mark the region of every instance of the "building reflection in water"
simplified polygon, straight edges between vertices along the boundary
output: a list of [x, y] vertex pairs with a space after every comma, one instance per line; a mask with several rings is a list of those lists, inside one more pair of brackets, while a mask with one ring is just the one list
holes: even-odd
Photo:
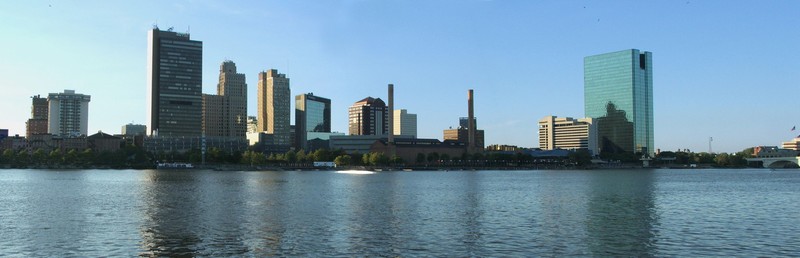
[[197, 225], [201, 225], [197, 215], [199, 193], [198, 184], [191, 172], [171, 171], [167, 174], [163, 171], [150, 170], [142, 173], [143, 180], [141, 192], [144, 205], [142, 210], [143, 220], [139, 230], [141, 237], [141, 251], [140, 256], [196, 256], [201, 249]]
[[623, 170], [619, 171], [596, 171], [593, 175], [591, 181], [591, 192], [589, 198], [586, 225], [588, 249], [595, 256], [656, 256], [654, 249], [656, 235], [654, 231], [654, 226], [658, 221], [658, 213], [655, 206], [654, 193], [654, 172], [647, 170]]

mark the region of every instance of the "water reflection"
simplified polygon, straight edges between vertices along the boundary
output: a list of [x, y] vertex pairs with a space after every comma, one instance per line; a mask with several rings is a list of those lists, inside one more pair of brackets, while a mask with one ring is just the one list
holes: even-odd
[[655, 208], [654, 193], [654, 172], [649, 170], [641, 171], [629, 170], [621, 171], [598, 171], [591, 174], [591, 191], [588, 203], [586, 226], [589, 252], [597, 256], [657, 256], [654, 252], [655, 238], [654, 226], [658, 221], [658, 215]]
[[141, 240], [140, 248], [144, 251], [139, 256], [197, 256], [202, 249], [200, 245], [202, 241], [197, 231], [203, 229], [198, 226], [203, 225], [198, 217], [201, 202], [200, 198], [201, 194], [197, 181], [197, 175], [187, 171], [171, 171], [167, 173], [160, 171], [150, 170], [142, 173], [144, 178], [141, 192], [144, 203], [143, 216], [143, 222], [139, 229]]

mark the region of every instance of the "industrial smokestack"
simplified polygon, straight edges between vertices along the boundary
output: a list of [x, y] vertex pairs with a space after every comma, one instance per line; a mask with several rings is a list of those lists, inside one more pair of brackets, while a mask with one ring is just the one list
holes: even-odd
[[388, 142], [390, 143], [394, 143], [394, 105], [393, 94], [394, 92], [393, 88], [393, 84], [388, 84], [388, 138]]
[[468, 149], [467, 147], [468, 152], [472, 152], [476, 144], [475, 140], [476, 136], [475, 135], [476, 129], [474, 113], [474, 108], [473, 89], [469, 89], [468, 94]]

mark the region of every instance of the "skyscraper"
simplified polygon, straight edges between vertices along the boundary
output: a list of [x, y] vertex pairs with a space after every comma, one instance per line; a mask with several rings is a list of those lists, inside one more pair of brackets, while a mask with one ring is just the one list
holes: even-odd
[[349, 135], [388, 135], [388, 109], [384, 101], [379, 98], [368, 97], [353, 104], [349, 109]]
[[32, 96], [31, 118], [27, 121], [26, 126], [26, 137], [29, 138], [33, 135], [40, 134], [46, 134], [48, 131], [48, 117], [49, 113], [48, 110], [49, 106], [47, 98], [42, 98], [40, 95]]
[[300, 149], [306, 149], [306, 142], [308, 139], [308, 132], [331, 132], [331, 100], [329, 99], [313, 95], [313, 93], [309, 93], [295, 96], [295, 127], [296, 131], [295, 146]]
[[210, 136], [233, 137], [242, 139], [246, 139], [247, 121], [246, 111], [247, 103], [247, 87], [244, 74], [237, 73], [236, 64], [230, 60], [226, 60], [220, 66], [220, 70], [219, 81], [217, 87], [217, 95], [203, 94], [203, 131], [206, 136]]
[[406, 109], [399, 109], [394, 111], [394, 125], [393, 129], [394, 131], [393, 135], [399, 135], [417, 137], [417, 114], [408, 113]]
[[88, 104], [90, 101], [90, 95], [76, 94], [74, 90], [66, 90], [62, 93], [50, 93], [48, 96], [48, 133], [64, 137], [75, 137], [83, 135], [87, 135], [88, 127]]
[[610, 153], [631, 152], [652, 155], [654, 151], [653, 100], [652, 53], [633, 49], [591, 56], [584, 58], [585, 104], [585, 115], [595, 119], [598, 127], [599, 145], [600, 153]]
[[163, 31], [155, 27], [148, 34], [148, 97], [148, 127], [152, 134], [157, 134], [161, 136], [201, 136], [202, 130], [202, 41], [191, 40], [189, 33], [178, 33], [171, 30]]
[[275, 69], [271, 69], [264, 72], [259, 73], [258, 90], [258, 122], [260, 131], [265, 132], [274, 136], [274, 145], [290, 146], [292, 142], [290, 126], [290, 116], [291, 112], [290, 107], [291, 94], [290, 87], [290, 81], [285, 74], [281, 74]]

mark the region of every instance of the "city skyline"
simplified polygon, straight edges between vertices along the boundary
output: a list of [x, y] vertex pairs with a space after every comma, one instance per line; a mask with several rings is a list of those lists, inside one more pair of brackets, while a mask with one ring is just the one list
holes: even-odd
[[[480, 98], [474, 103], [486, 134], [486, 144], [506, 144], [537, 148], [536, 123], [543, 116], [583, 117], [583, 57], [631, 48], [645, 49], [656, 54], [654, 77], [655, 148], [665, 150], [686, 149], [706, 151], [709, 137], [714, 137], [714, 151], [731, 152], [758, 145], [778, 145], [797, 135], [788, 129], [798, 124], [797, 103], [776, 100], [797, 89], [799, 50], [800, 36], [791, 32], [800, 19], [792, 12], [800, 6], [794, 2], [749, 5], [739, 1], [720, 6], [709, 3], [649, 3], [636, 6], [643, 10], [659, 10], [661, 17], [650, 17], [649, 12], [627, 12], [630, 2], [596, 4], [589, 2], [553, 3], [516, 3], [489, 1], [406, 4], [387, 2], [328, 2], [309, 7], [293, 3], [172, 2], [159, 11], [149, 7], [159, 2], [141, 4], [84, 1], [67, 3], [28, 2], [0, 4], [0, 21], [10, 40], [0, 43], [0, 84], [4, 89], [2, 110], [7, 110], [0, 121], [0, 128], [10, 128], [10, 134], [25, 135], [25, 123], [30, 117], [30, 96], [71, 89], [92, 96], [88, 131], [115, 133], [126, 123], [148, 124], [145, 117], [146, 32], [156, 23], [163, 29], [174, 27], [176, 32], [190, 32], [192, 40], [203, 41], [203, 93], [213, 93], [218, 79], [216, 66], [225, 59], [235, 61], [251, 86], [256, 84], [256, 72], [276, 68], [291, 78], [294, 92], [313, 92], [332, 99], [332, 131], [347, 131], [347, 106], [365, 96], [385, 99], [385, 84], [397, 85], [396, 105], [418, 112], [419, 138], [441, 138], [441, 130], [455, 126], [454, 118], [467, 116], [461, 107], [463, 90], [474, 87]], [[276, 40], [264, 42], [256, 28], [264, 24], [276, 24]], [[248, 97], [248, 115], [255, 115], [255, 97]], [[762, 49], [775, 49], [779, 54], [765, 55]], [[45, 80], [51, 77], [60, 78], [58, 85]], [[255, 87], [249, 86], [247, 96], [255, 96]], [[503, 99], [502, 106], [491, 101]], [[231, 19], [217, 24], [212, 21]]]

